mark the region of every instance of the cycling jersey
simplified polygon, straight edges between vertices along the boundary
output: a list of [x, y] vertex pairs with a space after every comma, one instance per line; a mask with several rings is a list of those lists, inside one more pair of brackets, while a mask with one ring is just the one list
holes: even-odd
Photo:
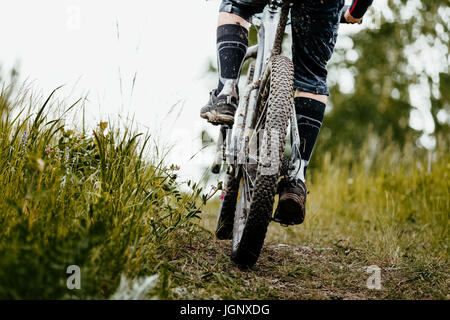
[[373, 0], [353, 0], [353, 1], [349, 8], [349, 12], [351, 16], [358, 19], [362, 18], [370, 6], [373, 2]]

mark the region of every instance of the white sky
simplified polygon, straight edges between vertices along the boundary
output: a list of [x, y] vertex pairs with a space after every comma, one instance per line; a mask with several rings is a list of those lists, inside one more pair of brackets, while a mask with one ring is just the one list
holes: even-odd
[[[46, 96], [59, 85], [67, 85], [59, 92], [59, 96], [72, 96], [68, 103], [88, 94], [89, 101], [86, 105], [90, 122], [94, 124], [109, 117], [116, 118], [119, 112], [125, 119], [134, 117], [141, 125], [149, 127], [151, 132], [158, 132], [158, 138], [170, 143], [175, 143], [177, 147], [172, 153], [172, 160], [180, 164], [188, 159], [200, 149], [198, 138], [202, 128], [209, 127], [199, 116], [199, 110], [206, 102], [209, 90], [215, 85], [215, 78], [206, 74], [208, 60], [215, 59], [215, 41], [217, 14], [219, 1], [192, 0], [154, 1], [131, 0], [125, 1], [97, 0], [93, 1], [81, 0], [17, 0], [3, 2], [0, 14], [0, 33], [3, 45], [0, 55], [0, 63], [4, 73], [18, 62], [22, 81], [26, 78]], [[173, 117], [164, 118], [175, 103], [179, 103], [173, 114], [181, 113], [175, 125]], [[132, 82], [137, 71], [136, 83], [132, 94]]]
[[[2, 2], [0, 14], [0, 34], [3, 44], [0, 53], [0, 63], [4, 72], [19, 62], [20, 77], [33, 81], [35, 87], [47, 95], [59, 85], [66, 85], [59, 93], [60, 97], [70, 96], [67, 105], [88, 93], [86, 106], [89, 123], [93, 125], [109, 118], [116, 119], [119, 113], [124, 119], [134, 117], [139, 124], [150, 128], [151, 132], [158, 132], [158, 137], [168, 143], [176, 145], [169, 160], [182, 165], [184, 177], [198, 177], [198, 163], [210, 164], [212, 153], [204, 153], [204, 158], [188, 159], [200, 150], [199, 132], [205, 127], [215, 135], [216, 131], [199, 117], [199, 109], [206, 101], [209, 90], [217, 83], [215, 77], [206, 73], [208, 60], [215, 60], [215, 42], [217, 13], [220, 0], [166, 0], [162, 1], [114, 0], [16, 0]], [[342, 31], [353, 29], [358, 32], [359, 26], [343, 26]], [[171, 107], [179, 102], [172, 116], [166, 117]], [[132, 93], [131, 87], [136, 73], [136, 83]], [[378, 0], [375, 5], [382, 6], [385, 0]], [[173, 119], [181, 109], [178, 120]]]

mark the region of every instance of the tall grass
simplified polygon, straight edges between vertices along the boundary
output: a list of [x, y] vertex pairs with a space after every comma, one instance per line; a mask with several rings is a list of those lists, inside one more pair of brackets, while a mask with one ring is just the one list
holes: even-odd
[[[52, 118], [54, 92], [39, 106], [32, 99], [29, 107], [24, 107], [29, 98], [13, 94], [11, 89], [4, 88], [0, 96], [0, 298], [14, 299], [109, 298], [118, 286], [122, 275], [131, 278], [143, 275], [158, 275], [158, 284], [151, 294], [161, 298], [167, 297], [170, 279], [166, 261], [177, 253], [178, 240], [188, 238], [195, 226], [191, 220], [198, 215], [202, 189], [196, 184], [189, 183], [192, 191], [184, 194], [179, 191], [180, 184], [177, 180], [177, 168], [173, 166], [168, 167], [156, 157], [149, 157], [149, 151], [156, 146], [151, 145], [150, 136], [135, 134], [131, 128], [118, 129], [103, 121], [90, 135], [70, 129], [63, 119], [69, 108], [77, 108], [76, 104], [67, 108], [61, 117]], [[68, 275], [66, 271], [69, 265], [78, 265], [81, 270], [81, 290], [69, 290], [66, 285]]]
[[[354, 151], [344, 146], [339, 147], [337, 152], [316, 155], [316, 161], [311, 163], [307, 177], [307, 184], [309, 191], [305, 222], [299, 226], [285, 228], [273, 222], [269, 228], [266, 245], [271, 242], [277, 244], [282, 243], [295, 246], [329, 250], [337, 255], [334, 261], [323, 261], [323, 265], [314, 265], [312, 269], [322, 284], [327, 283], [335, 287], [341, 286], [345, 290], [345, 281], [362, 276], [355, 272], [373, 264], [381, 267], [384, 281], [395, 269], [402, 272], [383, 284], [386, 290], [380, 292], [380, 297], [401, 298], [448, 298], [449, 271], [449, 231], [448, 227], [450, 208], [450, 158], [448, 137], [438, 137], [438, 147], [432, 151], [419, 148], [412, 141], [402, 148], [392, 143], [383, 143], [374, 136], [360, 150]], [[201, 226], [214, 231], [219, 199], [209, 202]], [[332, 272], [327, 268], [333, 263], [338, 263]], [[298, 261], [299, 265], [308, 265], [308, 261]], [[265, 253], [263, 249], [262, 260]]]
[[[308, 218], [304, 226], [296, 228], [290, 240], [300, 243], [332, 243], [340, 242], [344, 245], [357, 246], [364, 251], [368, 260], [380, 260], [394, 265], [420, 261], [428, 263], [448, 263], [449, 240], [448, 235], [448, 221], [450, 209], [450, 156], [446, 138], [440, 137], [440, 148], [434, 151], [429, 151], [417, 148], [413, 143], [409, 143], [402, 149], [395, 145], [380, 145], [374, 137], [357, 155], [344, 147], [334, 154], [326, 153], [321, 160], [320, 170], [311, 170], [309, 179]], [[290, 233], [280, 232], [279, 236], [285, 237]]]
[[[149, 135], [136, 134], [131, 126], [116, 127], [102, 121], [91, 133], [79, 132], [63, 120], [78, 104], [69, 105], [56, 116], [54, 92], [40, 104], [24, 93], [14, 94], [7, 88], [0, 93], [0, 299], [123, 298], [177, 298], [187, 296], [183, 291], [192, 290], [192, 297], [252, 298], [271, 297], [304, 297], [303, 291], [322, 297], [317, 283], [331, 290], [384, 298], [448, 298], [449, 240], [448, 234], [450, 158], [448, 137], [438, 137], [438, 149], [431, 152], [418, 148], [411, 142], [400, 148], [393, 144], [383, 144], [374, 137], [358, 152], [343, 146], [334, 153], [328, 152], [316, 157], [309, 170], [307, 183], [309, 190], [306, 222], [300, 226], [285, 228], [272, 224], [268, 233], [268, 242], [325, 249], [330, 255], [303, 257], [293, 256], [285, 257], [267, 242], [268, 250], [278, 256], [272, 261], [262, 252], [260, 263], [268, 263], [267, 268], [243, 273], [232, 265], [224, 249], [226, 245], [213, 240], [211, 233], [200, 232], [197, 218], [202, 217], [200, 225], [214, 231], [219, 201], [218, 197], [202, 206], [212, 195], [204, 195], [198, 183], [186, 182], [191, 192], [180, 192], [181, 186], [177, 176], [177, 167], [164, 165], [164, 154]], [[363, 267], [374, 264], [382, 268], [384, 289], [379, 293], [365, 291]], [[66, 271], [71, 264], [81, 268], [81, 290], [69, 290], [66, 284], [69, 275]], [[297, 291], [283, 285], [300, 278], [303, 290]], [[282, 285], [275, 289], [266, 283], [265, 276]]]

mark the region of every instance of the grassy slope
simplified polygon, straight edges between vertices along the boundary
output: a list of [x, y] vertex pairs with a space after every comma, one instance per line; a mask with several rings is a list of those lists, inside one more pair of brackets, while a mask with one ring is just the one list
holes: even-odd
[[[136, 135], [126, 129], [120, 132], [103, 123], [92, 133], [86, 134], [65, 130], [63, 118], [53, 119], [48, 113], [52, 106], [46, 103], [39, 109], [23, 109], [23, 99], [9, 96], [6, 89], [0, 97], [0, 212], [0, 298], [12, 299], [107, 298], [116, 290], [122, 274], [132, 278], [142, 275], [159, 274], [159, 283], [148, 296], [168, 297], [169, 288], [169, 273], [167, 264], [172, 252], [177, 250], [178, 242], [174, 241], [184, 234], [190, 234], [196, 230], [191, 219], [199, 213], [198, 206], [201, 202], [201, 189], [191, 183], [192, 193], [180, 194], [176, 174], [176, 168], [166, 167], [159, 161], [155, 149], [149, 149], [149, 138]], [[66, 286], [67, 277], [66, 270], [69, 265], [78, 265], [81, 269], [81, 290], [68, 290]], [[152, 161], [145, 160], [148, 150], [152, 151]], [[20, 119], [12, 116], [21, 112]]]
[[[22, 107], [24, 101], [10, 97], [4, 92], [0, 98], [0, 293], [0, 298], [108, 298], [115, 292], [122, 274], [130, 278], [158, 274], [160, 280], [147, 297], [170, 298], [231, 299], [380, 298], [448, 298], [448, 231], [450, 158], [447, 145], [440, 148], [428, 173], [424, 155], [410, 147], [400, 152], [393, 147], [362, 150], [359, 156], [348, 154], [343, 150], [335, 160], [326, 154], [320, 170], [310, 171], [307, 221], [302, 226], [286, 229], [276, 225], [271, 225], [265, 247], [255, 268], [249, 271], [238, 270], [229, 260], [230, 243], [215, 240], [212, 233], [219, 200], [210, 200], [206, 207], [200, 208], [205, 198], [197, 184], [188, 183], [193, 190], [189, 193], [180, 193], [175, 168], [165, 167], [161, 161], [142, 160], [150, 153], [155, 158], [156, 150], [147, 144], [148, 138], [136, 136], [127, 130], [118, 131], [101, 124], [92, 135], [64, 130], [64, 119], [53, 120], [47, 113], [49, 104], [40, 110], [25, 110], [20, 121], [11, 115]], [[66, 267], [73, 264], [80, 265], [82, 272], [82, 290], [69, 291], [66, 287]], [[375, 264], [382, 268], [382, 290], [366, 289], [366, 266]], [[200, 212], [201, 220], [193, 220]]]

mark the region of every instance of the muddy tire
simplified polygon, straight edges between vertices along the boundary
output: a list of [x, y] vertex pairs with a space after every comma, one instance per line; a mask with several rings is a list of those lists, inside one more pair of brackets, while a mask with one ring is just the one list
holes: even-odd
[[[236, 211], [236, 203], [238, 194], [239, 184], [239, 178], [234, 177], [228, 174], [227, 173], [225, 184], [224, 197], [220, 205], [218, 219], [217, 218], [216, 237], [220, 240], [228, 240], [232, 239], [232, 235], [235, 211]], [[246, 84], [248, 85], [253, 82], [255, 67], [255, 63], [254, 61], [250, 63], [247, 75], [247, 79]], [[220, 172], [221, 165], [214, 164], [212, 168], [212, 172], [216, 174]], [[222, 141], [226, 140], [226, 136], [225, 132], [222, 132]]]
[[[268, 226], [272, 218], [274, 199], [277, 189], [277, 183], [282, 165], [283, 153], [286, 141], [286, 132], [289, 121], [290, 106], [293, 89], [293, 66], [290, 59], [280, 56], [276, 56], [271, 61], [271, 72], [269, 76], [269, 82], [266, 86], [270, 87], [266, 115], [263, 145], [259, 148], [263, 150], [251, 194], [250, 206], [246, 216], [242, 232], [237, 232], [239, 212], [236, 212], [235, 224], [233, 232], [233, 243], [231, 255], [232, 260], [241, 267], [252, 267], [256, 262], [262, 249]], [[277, 170], [266, 170], [268, 164], [275, 166]], [[278, 152], [268, 152], [271, 148], [278, 149]], [[241, 182], [239, 187], [241, 192], [243, 187]], [[240, 239], [235, 234], [241, 234]]]
[[226, 179], [224, 186], [224, 197], [220, 205], [218, 218], [217, 222], [216, 233], [215, 231], [216, 237], [220, 240], [227, 240], [232, 239], [232, 235], [235, 212], [239, 186], [239, 179], [231, 175], [227, 174]]

